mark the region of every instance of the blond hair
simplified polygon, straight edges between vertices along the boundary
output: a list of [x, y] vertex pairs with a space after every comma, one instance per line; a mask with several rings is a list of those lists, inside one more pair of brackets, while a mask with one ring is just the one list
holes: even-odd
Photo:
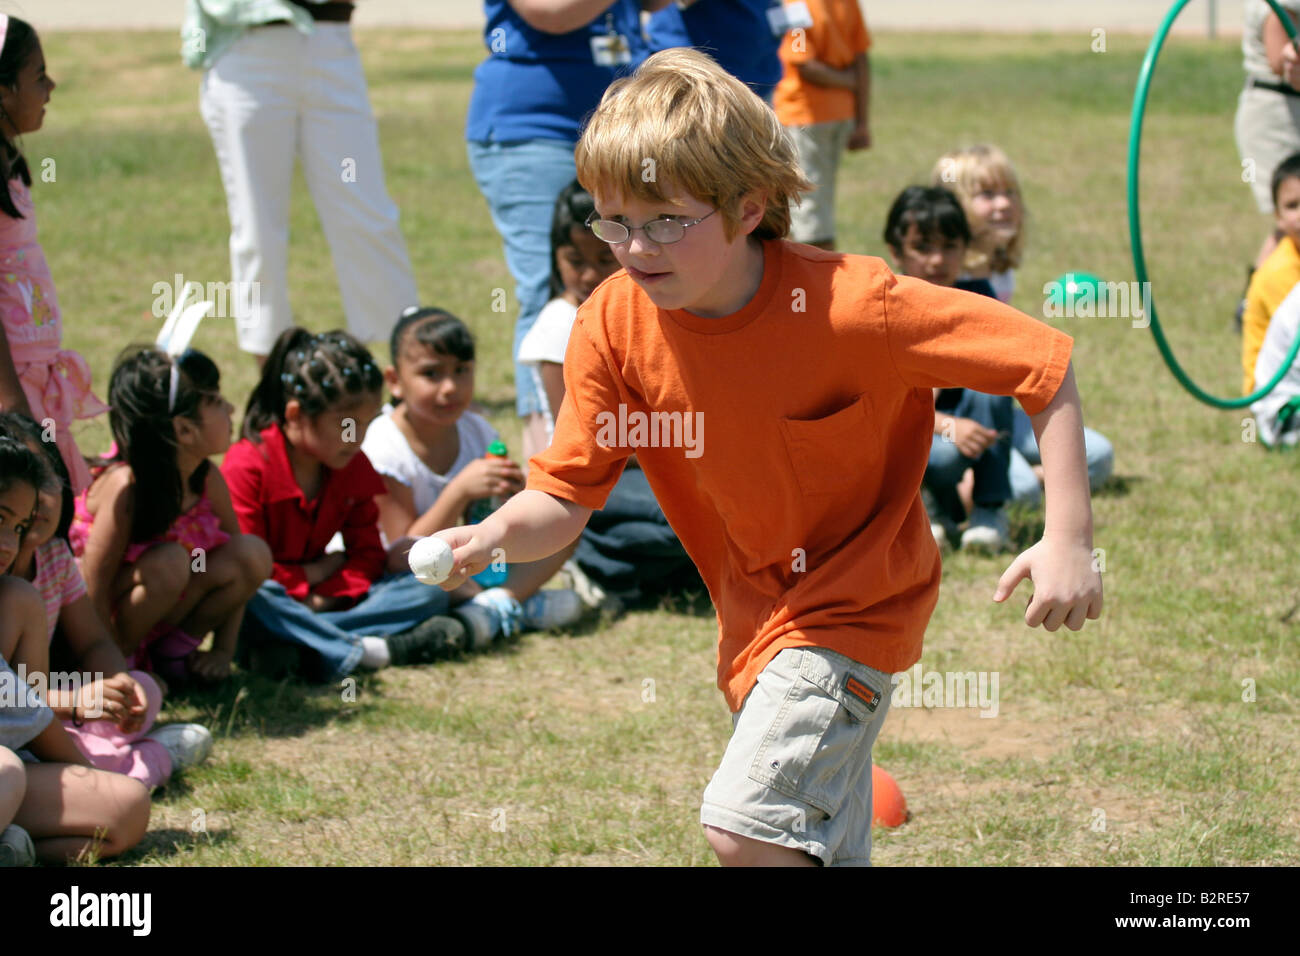
[[[977, 273], [985, 271], [1000, 272], [1019, 267], [1023, 254], [1027, 211], [1015, 171], [1009, 159], [998, 147], [986, 143], [948, 152], [938, 160], [932, 173], [932, 184], [949, 189], [958, 197], [970, 223], [972, 237], [963, 266], [968, 272]], [[1020, 204], [1021, 216], [1020, 228], [1010, 243], [1003, 245], [992, 243], [989, 229], [981, 222], [977, 222], [972, 209], [972, 199], [984, 189], [1002, 189], [1015, 194]]]
[[789, 232], [791, 200], [813, 188], [803, 175], [792, 146], [773, 110], [707, 55], [688, 48], [676, 48], [653, 54], [631, 76], [612, 83], [584, 130], [575, 152], [578, 179], [593, 196], [619, 196], [657, 203], [671, 200], [665, 189], [680, 190], [719, 209], [728, 241], [734, 237], [739, 227], [740, 198], [756, 190], [766, 194], [765, 214], [751, 235], [759, 239], [782, 238]]

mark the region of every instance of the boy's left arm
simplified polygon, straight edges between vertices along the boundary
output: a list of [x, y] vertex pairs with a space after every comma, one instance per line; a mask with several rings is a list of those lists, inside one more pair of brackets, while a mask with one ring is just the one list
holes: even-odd
[[993, 600], [1004, 602], [1025, 577], [1033, 581], [1034, 589], [1025, 614], [1026, 624], [1056, 631], [1063, 623], [1072, 630], [1080, 630], [1086, 620], [1099, 618], [1102, 607], [1102, 582], [1093, 556], [1092, 519], [1080, 401], [1071, 364], [1054, 398], [1043, 411], [1030, 417], [1041, 453], [1045, 485], [1045, 526], [1042, 539], [1015, 559], [999, 581]]

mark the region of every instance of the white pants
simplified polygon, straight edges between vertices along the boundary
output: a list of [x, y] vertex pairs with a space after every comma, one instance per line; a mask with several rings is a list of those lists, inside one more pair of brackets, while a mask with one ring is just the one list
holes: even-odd
[[348, 24], [319, 22], [309, 37], [287, 24], [250, 29], [202, 77], [200, 110], [211, 134], [228, 201], [234, 312], [240, 349], [265, 356], [280, 333], [293, 325], [287, 286], [290, 193], [295, 156], [302, 160], [305, 178], [330, 247], [349, 330], [364, 343], [386, 339], [404, 308], [418, 304], [418, 295], [395, 204], [387, 195], [376, 127], [359, 58]]

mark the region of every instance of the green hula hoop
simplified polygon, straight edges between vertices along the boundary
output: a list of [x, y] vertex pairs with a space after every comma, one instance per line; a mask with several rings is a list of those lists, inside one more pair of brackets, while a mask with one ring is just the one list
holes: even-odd
[[[1130, 130], [1127, 175], [1127, 200], [1131, 247], [1137, 280], [1145, 288], [1148, 281], [1142, 238], [1139, 206], [1139, 173], [1141, 138], [1145, 110], [1151, 80], [1159, 53], [1174, 22], [1191, 0], [1177, 0], [1165, 18], [1149, 46], [1139, 77], [1134, 99]], [[1290, 369], [1300, 351], [1300, 335], [1296, 338], [1284, 362], [1271, 380], [1251, 394], [1241, 398], [1225, 399], [1210, 395], [1193, 382], [1174, 357], [1159, 322], [1152, 295], [1149, 305], [1149, 325], [1160, 353], [1169, 369], [1181, 385], [1197, 399], [1216, 408], [1231, 409], [1246, 407], [1271, 392]], [[1266, 0], [1281, 22], [1292, 42], [1297, 42], [1297, 32], [1288, 14], [1273, 0]]]

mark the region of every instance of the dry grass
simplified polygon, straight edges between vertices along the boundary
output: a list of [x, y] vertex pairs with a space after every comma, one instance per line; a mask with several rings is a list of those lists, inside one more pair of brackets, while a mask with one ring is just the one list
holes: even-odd
[[[898, 709], [888, 720], [876, 754], [905, 790], [914, 818], [900, 830], [876, 833], [879, 864], [1252, 864], [1300, 862], [1300, 826], [1295, 805], [1297, 713], [1295, 459], [1242, 442], [1240, 416], [1196, 405], [1166, 373], [1147, 334], [1125, 319], [1075, 318], [1059, 323], [1077, 339], [1075, 360], [1088, 420], [1115, 443], [1118, 479], [1095, 502], [1097, 546], [1106, 550], [1106, 615], [1080, 634], [1026, 630], [1016, 611], [988, 601], [1003, 562], [962, 556], [950, 560], [922, 662], [927, 670], [999, 671], [1000, 715]], [[123, 864], [684, 864], [712, 862], [697, 825], [698, 799], [726, 743], [730, 723], [713, 681], [716, 632], [712, 619], [665, 607], [569, 637], [532, 636], [502, 654], [362, 679], [351, 703], [339, 691], [238, 675], [223, 691], [173, 701], [168, 718], [207, 720], [220, 736], [212, 761], [173, 784], [157, 800], [151, 836]], [[879, 36], [875, 50], [875, 149], [846, 158], [840, 213], [842, 246], [878, 254], [887, 203], [953, 144], [995, 140], [1018, 163], [1034, 230], [1015, 304], [1041, 315], [1043, 284], [1072, 269], [1131, 280], [1123, 189], [1128, 110], [1142, 49], [1138, 40], [1111, 37], [1109, 53], [1091, 54], [1089, 37]], [[69, 346], [87, 354], [101, 388], [120, 345], [153, 336], [152, 286], [178, 272], [207, 282], [227, 279], [225, 208], [210, 144], [197, 112], [197, 77], [181, 69], [172, 35], [51, 36], [47, 56], [60, 83], [45, 130], [25, 144], [34, 166], [55, 157], [59, 178], [35, 188], [43, 238], [67, 318]], [[1240, 73], [1236, 45], [1176, 40], [1162, 60], [1146, 132], [1144, 210], [1156, 301], [1181, 360], [1212, 389], [1230, 394], [1239, 379], [1229, 315], [1264, 227], [1241, 180], [1231, 129]], [[462, 129], [470, 72], [482, 53], [471, 35], [404, 31], [359, 36], [380, 127], [390, 190], [398, 202], [423, 298], [464, 316], [480, 337], [480, 396], [516, 448], [507, 360], [511, 318], [490, 311], [493, 288], [510, 288], [497, 239], [466, 165]], [[327, 250], [300, 181], [295, 184], [291, 297], [303, 323], [318, 330], [342, 323]], [[219, 360], [228, 396], [241, 403], [255, 376], [222, 322], [208, 322], [196, 343]], [[103, 447], [107, 430], [98, 422], [82, 430], [86, 449]], [[1016, 524], [1027, 535], [1041, 518], [1030, 513]], [[1256, 701], [1243, 702], [1243, 680], [1254, 680]]]

